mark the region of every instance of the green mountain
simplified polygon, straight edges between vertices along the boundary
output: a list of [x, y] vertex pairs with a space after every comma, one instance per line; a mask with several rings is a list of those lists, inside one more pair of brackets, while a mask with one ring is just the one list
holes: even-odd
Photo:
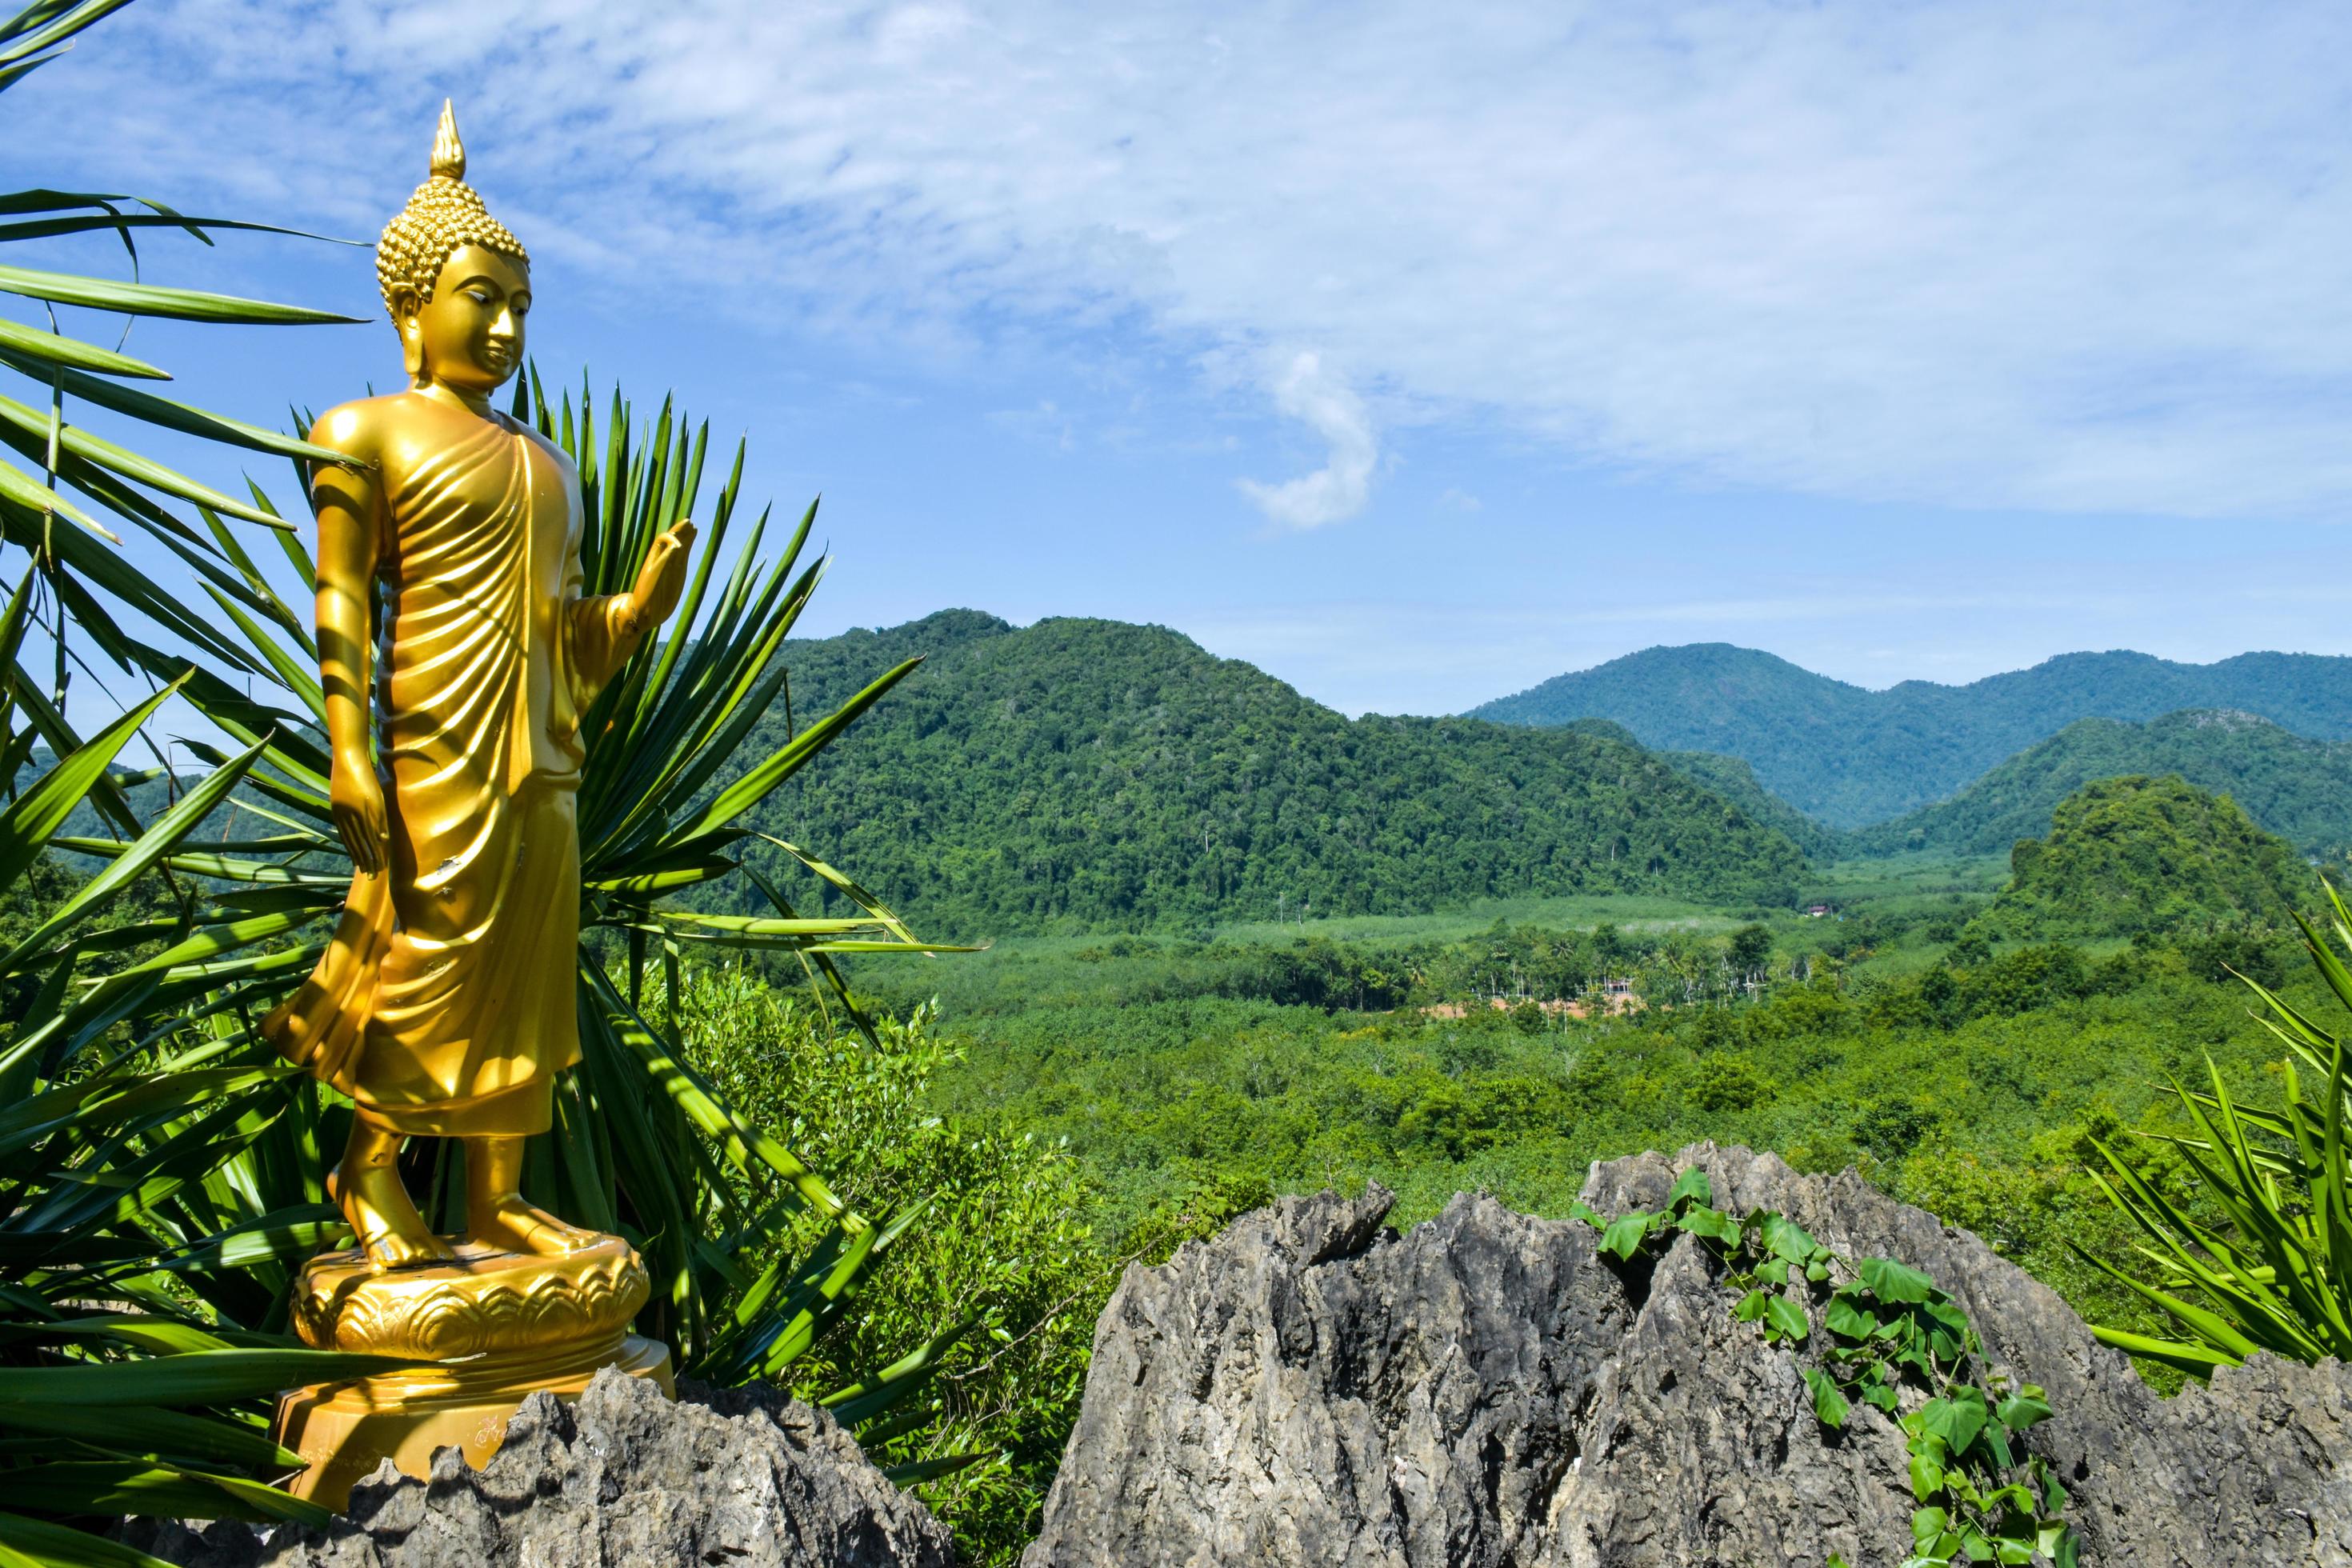
[[[920, 916], [926, 931], [967, 937], [1089, 926], [1165, 927], [1290, 913], [1415, 912], [1481, 899], [1618, 891], [1770, 903], [1793, 897], [1802, 857], [1787, 838], [1640, 749], [1603, 736], [1526, 730], [1467, 719], [1343, 718], [1244, 662], [1220, 659], [1164, 627], [1055, 618], [1020, 630], [974, 611], [948, 611], [903, 626], [791, 644], [793, 721], [805, 725], [899, 659], [922, 653], [928, 661], [774, 800], [762, 829], [835, 858], [879, 897]], [[778, 703], [751, 739], [747, 756], [782, 743], [787, 718]]]
[[1846, 853], [1870, 855], [1928, 848], [1965, 853], [2000, 852], [2017, 839], [2040, 833], [2059, 801], [2089, 781], [2118, 775], [2175, 773], [2201, 789], [2228, 794], [2255, 824], [2291, 841], [2306, 854], [2334, 859], [2352, 845], [2352, 742], [2310, 741], [2261, 717], [2232, 710], [2194, 710], [2165, 715], [2140, 725], [2105, 718], [2083, 719], [1999, 765], [1956, 796], [1889, 823], [1860, 830], [1844, 840]]
[[2352, 658], [2254, 652], [2203, 666], [2175, 663], [2132, 652], [2078, 653], [1955, 688], [1915, 680], [1875, 692], [1814, 674], [1771, 655], [1720, 643], [1651, 648], [1473, 709], [1472, 716], [1520, 724], [1555, 727], [1587, 716], [1614, 720], [1654, 750], [1717, 752], [1747, 760], [1763, 787], [1831, 826], [1851, 828], [1884, 822], [1952, 795], [2004, 760], [2087, 716], [2140, 721], [2186, 708], [2233, 709], [2264, 717], [2300, 734], [2326, 741], [2352, 738]]
[[2127, 934], [2200, 923], [2283, 925], [2290, 910], [2309, 905], [2317, 894], [2317, 877], [2286, 841], [2260, 830], [2230, 798], [2199, 789], [2177, 776], [2134, 776], [2092, 782], [2069, 795], [2055, 808], [2047, 839], [2021, 839], [2012, 849], [2012, 879], [1975, 924], [1989, 934], [2022, 938]]
[[[1844, 836], [1809, 816], [1759, 784], [1750, 765], [1739, 758], [1709, 752], [1684, 751], [1654, 751], [1650, 753], [1682, 775], [1717, 794], [1758, 822], [1784, 835], [1811, 860], [1829, 861], [1849, 853]], [[1641, 743], [1624, 726], [1604, 719], [1581, 719], [1563, 727], [1638, 747]]]

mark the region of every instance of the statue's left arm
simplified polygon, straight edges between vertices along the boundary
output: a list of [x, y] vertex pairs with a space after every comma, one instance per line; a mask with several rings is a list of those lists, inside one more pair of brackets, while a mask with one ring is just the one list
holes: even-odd
[[[669, 616], [682, 595], [696, 526], [683, 519], [654, 540], [631, 591], [618, 595], [570, 598], [564, 609], [570, 623], [572, 669], [589, 694], [603, 688], [635, 648], [641, 637]], [[582, 578], [575, 543], [567, 572], [567, 593], [575, 595]]]

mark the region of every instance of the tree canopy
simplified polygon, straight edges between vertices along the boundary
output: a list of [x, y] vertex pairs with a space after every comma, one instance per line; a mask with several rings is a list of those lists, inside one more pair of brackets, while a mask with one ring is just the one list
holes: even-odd
[[[920, 652], [929, 661], [770, 806], [775, 820], [842, 851], [877, 896], [919, 902], [936, 929], [965, 936], [1093, 926], [1142, 929], [1237, 919], [1430, 910], [1486, 898], [1623, 891], [1768, 903], [1792, 900], [1804, 861], [1788, 838], [1638, 747], [1599, 735], [1530, 731], [1465, 719], [1343, 718], [1244, 662], [1217, 658], [1165, 627], [1055, 618], [1022, 630], [971, 611], [949, 611], [896, 628], [789, 644], [793, 713], [830, 710], [874, 667]], [[789, 717], [780, 701], [751, 738], [747, 755], [776, 745]]]

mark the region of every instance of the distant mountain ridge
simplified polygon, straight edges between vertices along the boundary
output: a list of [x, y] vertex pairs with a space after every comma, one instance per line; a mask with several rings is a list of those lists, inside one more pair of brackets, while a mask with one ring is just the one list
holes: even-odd
[[2138, 722], [2183, 709], [2229, 709], [2257, 715], [2308, 739], [2352, 739], [2352, 657], [2250, 652], [2208, 665], [2181, 664], [2135, 652], [2075, 653], [1955, 688], [1916, 679], [1876, 692], [1816, 674], [1770, 654], [1718, 643], [1646, 649], [1479, 706], [1469, 716], [1538, 727], [1558, 727], [1586, 718], [1612, 719], [1651, 749], [1719, 752], [1748, 762], [1762, 786], [1820, 821], [1848, 829], [1884, 822], [1949, 796], [2006, 760], [2082, 719], [2096, 717]]
[[2090, 781], [2128, 774], [2177, 774], [2201, 790], [2229, 795], [2257, 826], [2291, 842], [2305, 854], [2333, 859], [2352, 846], [2352, 742], [2311, 741], [2262, 717], [2233, 710], [2192, 710], [2160, 716], [2141, 725], [2105, 718], [2083, 719], [2003, 763], [1948, 800], [1845, 837], [1844, 852], [1871, 856], [1921, 848], [1969, 853], [2006, 852], [2015, 840], [2046, 833], [2057, 804]]
[[[893, 628], [788, 643], [793, 721], [809, 724], [897, 661], [921, 653], [928, 660], [747, 824], [823, 851], [929, 932], [958, 938], [1094, 927], [1163, 927], [1298, 913], [1417, 912], [1480, 899], [1616, 890], [1768, 904], [1793, 899], [1803, 859], [1790, 839], [1651, 754], [1605, 735], [1532, 731], [1465, 718], [1344, 718], [1244, 662], [1218, 658], [1166, 627], [1052, 618], [1024, 628], [960, 609]], [[780, 702], [761, 721], [740, 754], [756, 759], [783, 743], [786, 716]]]

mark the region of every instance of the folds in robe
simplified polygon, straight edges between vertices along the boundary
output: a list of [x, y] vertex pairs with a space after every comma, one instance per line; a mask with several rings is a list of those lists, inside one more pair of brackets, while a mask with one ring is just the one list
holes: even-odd
[[574, 801], [583, 753], [576, 732], [583, 713], [634, 642], [617, 630], [618, 598], [580, 598], [581, 502], [571, 466], [533, 435], [506, 422], [450, 412], [448, 441], [420, 455], [389, 454], [382, 468], [383, 626], [376, 692], [392, 849], [385, 872], [355, 877], [333, 941], [309, 980], [264, 1026], [278, 1048], [397, 1131], [448, 1137], [538, 1132], [550, 1125], [552, 1077], [579, 1059], [574, 980], [581, 884]]

